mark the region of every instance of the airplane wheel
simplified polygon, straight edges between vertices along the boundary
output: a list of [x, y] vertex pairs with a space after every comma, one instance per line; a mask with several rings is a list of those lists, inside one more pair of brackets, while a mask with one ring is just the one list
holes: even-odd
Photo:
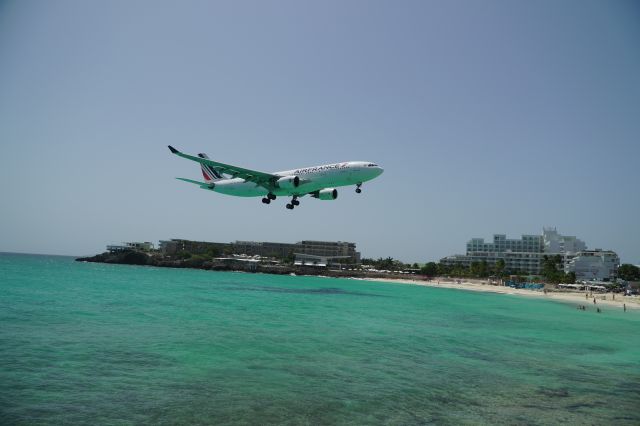
[[355, 192], [359, 194], [360, 193], [363, 191], [359, 188], [356, 188]]
[[270, 204], [271, 200], [268, 198], [263, 198], [262, 201], [265, 204]]
[[287, 204], [286, 207], [286, 208], [291, 210], [292, 209], [295, 207], [291, 204]]
[[295, 206], [299, 206], [300, 202], [297, 200], [292, 200], [292, 203], [291, 204]]
[[270, 194], [267, 194], [267, 198], [271, 200], [275, 200], [276, 199], [276, 195], [272, 193], [268, 193]]

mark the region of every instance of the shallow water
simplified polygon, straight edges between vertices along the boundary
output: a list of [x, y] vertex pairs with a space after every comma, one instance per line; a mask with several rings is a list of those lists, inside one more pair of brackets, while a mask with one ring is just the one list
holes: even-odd
[[329, 278], [277, 276], [81, 263], [63, 257], [0, 254], [0, 424], [100, 423], [105, 424], [157, 423], [256, 424], [503, 424], [640, 424], [640, 312], [605, 309], [603, 313], [577, 311], [573, 305], [513, 296]]

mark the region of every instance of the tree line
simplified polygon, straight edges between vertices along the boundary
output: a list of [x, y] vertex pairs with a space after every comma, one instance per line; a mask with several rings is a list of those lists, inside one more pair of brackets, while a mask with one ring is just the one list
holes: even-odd
[[630, 264], [622, 264], [618, 269], [618, 277], [624, 280], [629, 281], [640, 281], [640, 268], [634, 265]]
[[[460, 264], [449, 265], [438, 262], [429, 262], [421, 266], [417, 264], [407, 264], [391, 257], [376, 259], [362, 258], [362, 264], [371, 266], [378, 270], [399, 271], [412, 270], [429, 277], [444, 276], [463, 278], [475, 278], [480, 279], [492, 277], [500, 279], [509, 276], [516, 276], [518, 281], [525, 281], [530, 274], [525, 271], [509, 269], [503, 259], [498, 259], [494, 264], [486, 261], [476, 261], [467, 266]], [[576, 279], [575, 272], [564, 273], [562, 256], [555, 256], [544, 256], [542, 263], [542, 269], [539, 279], [549, 283], [574, 283]]]

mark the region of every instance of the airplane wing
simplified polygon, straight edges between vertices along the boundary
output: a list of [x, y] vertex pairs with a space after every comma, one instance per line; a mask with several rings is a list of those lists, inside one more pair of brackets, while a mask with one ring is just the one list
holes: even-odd
[[222, 173], [227, 174], [235, 178], [241, 178], [246, 181], [253, 182], [257, 185], [270, 189], [274, 188], [276, 182], [280, 177], [273, 174], [247, 169], [214, 161], [207, 159], [182, 153], [171, 146], [168, 146], [171, 152], [176, 155], [196, 162], [214, 167]]

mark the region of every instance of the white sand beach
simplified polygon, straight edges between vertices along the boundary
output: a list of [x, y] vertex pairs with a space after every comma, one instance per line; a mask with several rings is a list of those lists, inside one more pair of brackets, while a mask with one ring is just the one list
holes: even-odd
[[546, 293], [541, 290], [517, 289], [509, 287], [478, 282], [465, 281], [448, 279], [434, 279], [429, 281], [423, 280], [401, 279], [369, 278], [365, 278], [366, 281], [382, 282], [388, 282], [402, 284], [410, 284], [423, 286], [458, 289], [463, 290], [486, 292], [542, 298], [581, 305], [594, 306], [594, 297], [596, 301], [595, 306], [615, 307], [622, 310], [624, 305], [629, 309], [640, 309], [640, 297], [636, 296], [624, 296], [620, 294], [606, 293], [593, 293], [586, 298], [585, 292], [575, 291], [576, 292], [567, 291], [547, 291]]

